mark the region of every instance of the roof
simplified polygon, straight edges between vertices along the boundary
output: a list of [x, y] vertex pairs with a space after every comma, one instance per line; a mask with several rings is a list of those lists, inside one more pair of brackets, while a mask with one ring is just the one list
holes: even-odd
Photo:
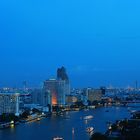
[[10, 92], [3, 92], [1, 93], [0, 91], [0, 95], [18, 95], [19, 97], [20, 93]]

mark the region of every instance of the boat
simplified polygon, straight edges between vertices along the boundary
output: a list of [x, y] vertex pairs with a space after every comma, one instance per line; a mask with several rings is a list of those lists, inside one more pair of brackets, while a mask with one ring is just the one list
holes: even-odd
[[131, 114], [133, 114], [137, 113], [137, 110], [129, 110]]
[[10, 123], [3, 123], [5, 124], [0, 124], [0, 129], [10, 128]]
[[41, 119], [42, 118], [37, 118], [37, 121], [40, 121]]
[[0, 125], [0, 129], [11, 128], [9, 127], [14, 127], [15, 123], [14, 121], [10, 121], [12, 122], [1, 123]]
[[93, 119], [93, 116], [91, 115], [87, 116], [85, 116], [84, 119], [85, 120]]
[[94, 128], [93, 127], [90, 127], [86, 128], [86, 130], [89, 134], [90, 133], [94, 131]]
[[54, 140], [65, 140], [61, 137], [56, 137], [54, 138], [52, 139]]

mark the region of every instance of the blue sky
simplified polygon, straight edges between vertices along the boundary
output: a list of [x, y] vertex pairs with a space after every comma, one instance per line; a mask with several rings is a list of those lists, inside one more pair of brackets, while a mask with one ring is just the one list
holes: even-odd
[[73, 87], [84, 87], [89, 86], [98, 87], [104, 85], [123, 86], [125, 87], [129, 85], [134, 86], [135, 80], [140, 81], [139, 71], [140, 71], [140, 25], [140, 0], [70, 0], [0, 0], [0, 58], [1, 62], [0, 73], [0, 86], [21, 86], [22, 81], [27, 80], [30, 86], [40, 86], [42, 81], [51, 77], [55, 77], [57, 67], [64, 65], [67, 69]]

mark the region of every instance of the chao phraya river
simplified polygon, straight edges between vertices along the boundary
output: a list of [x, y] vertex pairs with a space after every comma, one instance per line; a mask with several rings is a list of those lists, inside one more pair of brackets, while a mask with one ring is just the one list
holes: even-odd
[[[58, 136], [62, 137], [66, 140], [89, 140], [90, 136], [86, 131], [87, 126], [88, 127], [94, 127], [95, 131], [98, 132], [104, 133], [107, 129], [107, 122], [112, 122], [112, 123], [118, 120], [126, 118], [130, 118], [130, 111], [134, 108], [128, 107], [103, 107], [92, 110], [84, 111], [69, 112], [67, 112], [63, 115], [59, 116], [54, 116], [47, 118], [43, 119], [40, 121], [36, 122], [32, 122], [18, 125], [14, 128], [0, 130], [0, 140], [52, 140], [52, 138]], [[87, 121], [83, 119], [84, 117], [89, 115], [93, 115], [93, 119]]]

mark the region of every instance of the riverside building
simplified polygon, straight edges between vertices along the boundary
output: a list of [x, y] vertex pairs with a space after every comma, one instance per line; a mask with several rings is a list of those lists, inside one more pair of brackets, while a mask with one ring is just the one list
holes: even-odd
[[[66, 104], [66, 95], [70, 94], [70, 92], [69, 83], [67, 81], [63, 80], [49, 79], [50, 80], [46, 80], [44, 83], [44, 88], [43, 86], [44, 90], [45, 93], [45, 91], [49, 94], [51, 94], [51, 102], [52, 106], [65, 106]], [[48, 92], [49, 91], [51, 92]]]
[[0, 114], [7, 113], [13, 113], [17, 116], [19, 116], [19, 98], [20, 94], [18, 93], [0, 93]]

